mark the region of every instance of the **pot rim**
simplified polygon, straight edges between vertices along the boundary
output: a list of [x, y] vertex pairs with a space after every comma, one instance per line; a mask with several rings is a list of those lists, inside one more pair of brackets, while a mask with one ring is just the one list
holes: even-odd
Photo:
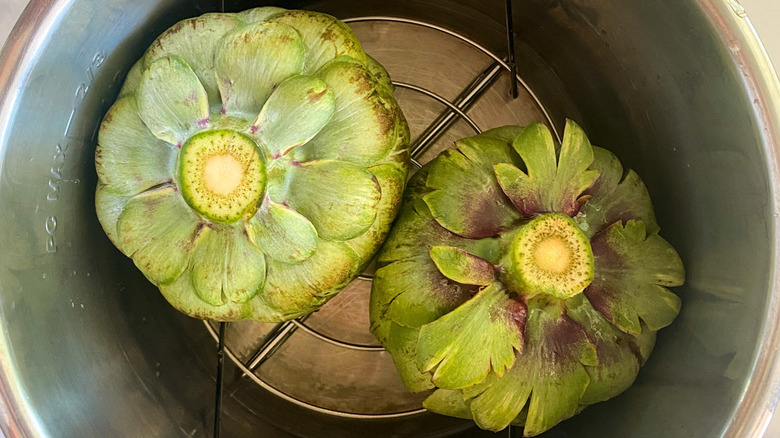
[[[50, 33], [64, 12], [74, 0], [30, 0], [13, 28], [0, 52], [0, 170], [3, 167], [7, 145], [6, 139], [11, 128], [13, 118], [12, 114], [32, 69]], [[16, 371], [11, 355], [3, 353], [0, 356], [0, 437], [15, 438], [45, 436], [44, 431], [32, 406], [28, 404], [24, 388], [17, 384], [18, 380], [14, 378]], [[12, 352], [0, 312], [0, 352]]]
[[[772, 198], [773, 228], [770, 281], [771, 291], [758, 341], [758, 350], [751, 368], [750, 378], [741, 395], [739, 404], [733, 412], [723, 436], [761, 438], [770, 422], [775, 407], [780, 399], [780, 280], [780, 267], [776, 262], [780, 257], [780, 152], [780, 85], [777, 74], [744, 9], [736, 0], [691, 0], [697, 4], [718, 34], [732, 61], [739, 69], [745, 90], [750, 98], [768, 169]], [[12, 125], [14, 109], [38, 57], [52, 30], [74, 0], [31, 0], [14, 27], [0, 53], [0, 169], [2, 169], [7, 145], [5, 141]], [[27, 402], [24, 389], [16, 383], [14, 363], [8, 355], [0, 354], [0, 436], [11, 438], [45, 435], [34, 410]], [[5, 330], [0, 330], [0, 351], [12, 352]]]
[[742, 393], [739, 404], [732, 414], [723, 437], [745, 437], [760, 438], [764, 435], [780, 398], [780, 291], [780, 267], [777, 262], [780, 257], [780, 174], [780, 85], [777, 74], [745, 10], [737, 0], [696, 0], [719, 35], [733, 62], [739, 69], [744, 86], [753, 107], [753, 111], [766, 159], [766, 164], [770, 180], [771, 203], [773, 232], [770, 264], [773, 268], [770, 274], [770, 295], [764, 314], [764, 319], [758, 339], [758, 350], [752, 364], [750, 377]]

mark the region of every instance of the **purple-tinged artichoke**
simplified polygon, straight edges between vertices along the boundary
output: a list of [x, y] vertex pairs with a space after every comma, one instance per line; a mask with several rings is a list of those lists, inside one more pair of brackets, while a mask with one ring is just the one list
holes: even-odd
[[181, 21], [158, 37], [130, 72], [118, 97], [100, 127], [96, 157], [97, 178], [96, 209], [102, 226], [113, 243], [128, 256], [176, 309], [201, 319], [281, 321], [314, 311], [360, 273], [382, 242], [398, 209], [408, 167], [408, 126], [392, 94], [392, 85], [386, 71], [364, 52], [349, 26], [325, 14], [266, 7], [235, 13], [214, 13]]
[[524, 426], [525, 437], [540, 434], [590, 405], [617, 396], [631, 385], [654, 346], [656, 331], [672, 323], [680, 309], [680, 299], [666, 288], [683, 284], [683, 264], [674, 249], [659, 236], [649, 194], [636, 173], [624, 170], [616, 157], [606, 150], [592, 146], [579, 126], [567, 121], [562, 144], [557, 145], [548, 129], [540, 124], [495, 129], [458, 141], [454, 150], [445, 151], [412, 176], [399, 217], [380, 253], [371, 299], [372, 331], [391, 354], [408, 389], [414, 392], [435, 389], [423, 404], [430, 411], [473, 420], [483, 429], [498, 431], [512, 424]]

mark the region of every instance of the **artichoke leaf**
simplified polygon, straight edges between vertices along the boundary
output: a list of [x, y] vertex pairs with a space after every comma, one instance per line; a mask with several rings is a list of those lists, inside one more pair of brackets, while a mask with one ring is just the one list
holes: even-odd
[[268, 304], [263, 295], [259, 294], [247, 302], [237, 303], [227, 300], [224, 304], [216, 306], [208, 303], [200, 298], [193, 290], [192, 270], [187, 270], [175, 281], [169, 285], [161, 285], [160, 290], [164, 296], [174, 308], [186, 314], [199, 319], [217, 321], [236, 321], [246, 319], [252, 319], [265, 322], [276, 321], [283, 321], [285, 318], [283, 314]]
[[375, 59], [369, 55], [366, 55], [365, 65], [374, 78], [379, 84], [381, 86], [381, 90], [387, 95], [393, 95], [394, 89], [391, 78], [384, 66]]
[[473, 297], [451, 312], [432, 322], [421, 327], [417, 349], [418, 367], [423, 372], [433, 371], [432, 381], [437, 387], [445, 389], [459, 389], [482, 382], [492, 370], [497, 377], [504, 375], [505, 370], [512, 367], [515, 360], [515, 352], [521, 349], [526, 312], [525, 302], [510, 297], [501, 284], [497, 282], [484, 287]]
[[681, 304], [680, 298], [666, 288], [681, 285], [684, 281], [684, 269], [679, 256], [671, 245], [656, 234], [647, 235], [645, 223], [631, 220], [624, 225], [619, 221], [592, 238], [591, 245], [593, 250], [595, 278], [584, 292], [592, 306], [623, 331], [636, 335], [642, 332], [640, 318], [650, 330], [656, 331], [672, 323], [679, 312]]
[[306, 57], [304, 73], [311, 74], [315, 72], [328, 62], [340, 56], [347, 56], [363, 62], [365, 55], [357, 38], [348, 26], [329, 15], [316, 12], [301, 10], [289, 10], [274, 16], [269, 21], [283, 23], [292, 26], [299, 32], [306, 47]]
[[289, 77], [302, 73], [305, 52], [305, 48], [297, 31], [288, 25], [266, 21], [260, 21], [236, 29], [224, 35], [216, 48], [214, 65], [224, 113], [254, 119], [276, 87]]
[[381, 196], [381, 190], [377, 180], [370, 171], [360, 166], [345, 162], [332, 160], [320, 160], [302, 163], [293, 162], [285, 172], [284, 182], [276, 181], [269, 183], [269, 195], [274, 201], [285, 203], [304, 216], [313, 223], [320, 237], [330, 240], [345, 241], [356, 237], [367, 231], [375, 221]]
[[458, 150], [472, 162], [492, 172], [492, 169], [495, 164], [506, 163], [522, 166], [522, 162], [513, 149], [512, 144], [514, 137], [509, 137], [512, 135], [522, 131], [522, 128], [509, 126], [489, 130], [475, 136], [464, 138], [456, 141], [455, 145]]
[[160, 139], [169, 143], [181, 145], [194, 130], [205, 127], [209, 124], [209, 109], [207, 95], [196, 75], [187, 63], [180, 57], [173, 55], [154, 60], [143, 73], [136, 96], [140, 117], [152, 133]]
[[280, 262], [272, 259], [267, 261], [268, 271], [264, 292], [270, 305], [286, 314], [294, 314], [321, 304], [351, 281], [357, 273], [357, 269], [360, 263], [360, 259], [344, 242], [335, 242], [320, 240], [316, 250], [309, 258], [299, 263], [291, 264]]
[[594, 160], [590, 168], [599, 172], [599, 177], [592, 187], [588, 189], [584, 194], [590, 198], [581, 208], [575, 219], [585, 235], [590, 238], [617, 221], [626, 221], [632, 219], [644, 222], [648, 234], [654, 234], [658, 232], [659, 228], [656, 222], [651, 199], [646, 187], [634, 171], [630, 170], [624, 174], [624, 170], [620, 162], [614, 154], [602, 148], [594, 147]]
[[135, 94], [140, 83], [143, 71], [144, 71], [143, 58], [134, 63], [126, 75], [125, 80], [120, 90], [117, 100], [132, 94]]
[[408, 168], [404, 164], [396, 163], [391, 163], [372, 166], [368, 169], [375, 177], [379, 185], [381, 193], [381, 198], [377, 208], [378, 212], [375, 221], [368, 230], [361, 235], [348, 241], [348, 245], [358, 254], [368, 260], [374, 255], [384, 241], [390, 229], [390, 225], [396, 217], [400, 206]]
[[202, 221], [188, 206], [176, 188], [168, 185], [156, 189], [150, 190], [134, 197], [127, 202], [117, 220], [117, 237], [122, 251], [133, 259], [136, 265], [150, 281], [158, 285], [171, 283], [181, 275], [188, 266], [195, 243], [204, 227]]
[[388, 318], [404, 327], [415, 328], [434, 321], [467, 300], [473, 293], [473, 287], [450, 282], [440, 273], [427, 254], [414, 258], [394, 262], [380, 268], [375, 273], [371, 299], [377, 309], [374, 313]]
[[260, 140], [260, 144], [264, 145], [273, 159], [283, 156], [293, 149], [304, 144], [313, 138], [331, 119], [335, 110], [335, 101], [333, 93], [321, 79], [310, 76], [296, 76], [282, 82], [271, 94], [254, 123], [250, 129], [250, 134]]
[[[494, 175], [492, 160], [487, 160], [486, 156], [476, 159], [471, 153], [471, 143], [456, 142], [459, 150], [447, 150], [431, 163], [427, 175], [426, 186], [432, 190], [422, 196], [432, 215], [441, 226], [454, 233], [467, 238], [475, 239], [493, 236], [514, 224], [521, 217], [511, 203], [504, 195]], [[482, 140], [486, 143], [495, 143], [491, 146], [500, 147], [500, 143], [493, 140]], [[465, 146], [466, 153], [460, 150], [461, 144]]]
[[[336, 159], [350, 162], [364, 166], [372, 165], [385, 156], [396, 144], [396, 126], [398, 120], [403, 120], [403, 116], [391, 95], [383, 96], [376, 92], [381, 86], [366, 67], [351, 58], [336, 58], [327, 64], [317, 72], [317, 76], [323, 79], [330, 89], [334, 92], [336, 109], [332, 120], [308, 143], [295, 151], [296, 160], [303, 161], [322, 159]], [[405, 122], [400, 127], [405, 130], [409, 130]]]
[[417, 366], [417, 351], [419, 328], [407, 328], [399, 325], [393, 322], [389, 322], [390, 326], [388, 340], [383, 344], [387, 350], [393, 357], [394, 362], [405, 386], [410, 391], [415, 392], [419, 392], [433, 388], [430, 373], [420, 371]]
[[138, 114], [138, 107], [134, 96], [129, 95], [114, 102], [104, 118], [99, 131], [97, 147], [95, 153], [95, 165], [100, 183], [107, 185], [112, 192], [125, 195], [133, 195], [157, 185], [173, 181], [176, 152], [173, 147], [155, 137], [147, 128]]
[[193, 286], [197, 295], [202, 299], [212, 305], [221, 305], [228, 302], [237, 303], [245, 303], [255, 296], [263, 287], [266, 275], [266, 267], [264, 253], [249, 240], [242, 223], [229, 225], [215, 225], [215, 229], [208, 229], [204, 231], [198, 241], [191, 260]]
[[186, 19], [177, 23], [160, 35], [147, 50], [143, 58], [143, 65], [147, 66], [157, 59], [171, 55], [178, 55], [192, 68], [207, 93], [209, 104], [214, 105], [220, 102], [214, 66], [214, 56], [218, 43], [224, 34], [239, 26], [246, 24], [237, 14], [215, 13], [208, 13], [200, 16]]
[[168, 285], [160, 285], [160, 291], [166, 299], [173, 307], [182, 312], [193, 317], [200, 319], [216, 321], [234, 321], [244, 319], [251, 315], [252, 309], [250, 302], [236, 303], [229, 301], [222, 305], [217, 306], [210, 304], [199, 297], [194, 291], [191, 270], [186, 270], [181, 276], [172, 283]]
[[472, 415], [468, 404], [464, 398], [462, 390], [438, 389], [423, 401], [423, 407], [433, 412], [458, 418], [468, 419], [472, 419]]
[[237, 14], [245, 18], [248, 23], [253, 23], [267, 20], [270, 18], [283, 12], [286, 12], [287, 10], [283, 8], [270, 6], [266, 6], [262, 7], [258, 7], [242, 11]]
[[591, 380], [580, 402], [584, 406], [607, 400], [618, 395], [627, 389], [634, 381], [645, 358], [649, 351], [643, 352], [641, 345], [653, 344], [655, 337], [655, 332], [646, 329], [637, 337], [624, 333], [608, 321], [597, 311], [592, 307], [584, 295], [580, 294], [566, 302], [567, 314], [585, 329], [588, 337], [595, 347], [598, 359], [598, 365], [585, 367]]
[[523, 436], [535, 436], [551, 428], [559, 422], [572, 416], [579, 411], [579, 402], [590, 381], [586, 368], [597, 364], [597, 355], [583, 328], [566, 315], [561, 301], [531, 300], [528, 304], [528, 315], [526, 323], [524, 348], [517, 355], [514, 366], [501, 377], [491, 373], [484, 382], [464, 389], [464, 396], [471, 399], [470, 406], [474, 420], [481, 428], [496, 431], [502, 430], [514, 421], [527, 405], [528, 412]]
[[[514, 141], [525, 129], [525, 127], [510, 125], [506, 125], [484, 131], [476, 136], [470, 138], [475, 139], [486, 140], [491, 139], [508, 145], [509, 149], [513, 149], [512, 145]], [[516, 159], [510, 153], [511, 158], [503, 159], [494, 159], [494, 164], [500, 162], [515, 163]], [[505, 148], [492, 147], [492, 153], [499, 153], [502, 155], [506, 155]], [[518, 165], [522, 166], [521, 160]]]
[[127, 202], [133, 196], [124, 195], [115, 193], [104, 184], [99, 182], [97, 186], [95, 198], [95, 204], [97, 216], [102, 227], [111, 241], [118, 249], [123, 250], [119, 242], [117, 232], [117, 226], [118, 218]]
[[581, 128], [571, 120], [567, 120], [564, 136], [560, 151], [560, 156], [556, 158], [555, 142], [549, 129], [542, 124], [536, 123], [529, 126], [515, 139], [513, 146], [524, 162], [526, 171], [521, 170], [516, 166], [504, 163], [495, 165], [495, 174], [504, 192], [524, 216], [528, 217], [547, 212], [558, 212], [572, 216], [576, 215], [584, 201], [581, 197], [582, 193], [592, 185], [598, 176], [598, 171], [588, 169], [593, 161], [593, 149]]
[[272, 258], [281, 262], [294, 263], [302, 261], [310, 257], [315, 251], [317, 247], [318, 237], [315, 227], [310, 221], [300, 214], [287, 206], [273, 202], [270, 198], [266, 197], [258, 211], [249, 221], [248, 228], [250, 234], [259, 248]]
[[[463, 238], [448, 231], [440, 225], [432, 216], [424, 201], [417, 199], [403, 203], [395, 224], [391, 229], [385, 244], [379, 255], [378, 262], [383, 263], [429, 255], [429, 249], [434, 246], [450, 246], [459, 248], [486, 260], [492, 263], [498, 263], [500, 258], [500, 243], [498, 239], [488, 238], [475, 240]], [[406, 194], [415, 189], [413, 186], [417, 173], [412, 179], [406, 190]]]
[[496, 274], [496, 267], [487, 261], [481, 258], [461, 249], [449, 246], [435, 246], [430, 249], [430, 255], [432, 260], [439, 270], [445, 277], [462, 284], [467, 284], [481, 286], [485, 286], [491, 284], [495, 278]]

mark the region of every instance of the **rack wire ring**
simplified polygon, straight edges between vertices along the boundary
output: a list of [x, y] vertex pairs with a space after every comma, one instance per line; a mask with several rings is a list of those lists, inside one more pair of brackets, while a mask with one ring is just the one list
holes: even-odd
[[[403, 23], [407, 24], [416, 25], [441, 32], [458, 39], [463, 42], [475, 48], [502, 66], [503, 68], [511, 73], [512, 69], [508, 63], [480, 44], [473, 40], [449, 29], [423, 21], [400, 17], [382, 16], [365, 16], [363, 17], [355, 17], [343, 19], [342, 22], [349, 23], [368, 22], [373, 21]], [[560, 143], [561, 138], [551, 117], [539, 98], [522, 78], [516, 73], [514, 78], [529, 94], [535, 104], [539, 107], [557, 139]]]
[[[296, 398], [281, 391], [263, 380], [245, 365], [233, 352], [229, 346], [225, 345], [225, 353], [242, 371], [258, 385], [275, 395], [287, 401], [316, 412], [345, 418], [358, 419], [383, 419], [402, 418], [427, 412], [425, 408], [386, 414], [364, 414], [339, 411], [318, 406]], [[512, 72], [510, 65], [505, 61], [478, 43], [451, 30], [426, 22], [405, 18], [381, 16], [369, 16], [367, 17], [357, 17], [341, 20], [347, 23], [379, 21], [402, 23], [420, 26], [447, 34], [475, 48], [493, 60], [506, 70]], [[463, 110], [445, 98], [427, 89], [409, 83], [394, 81], [393, 84], [398, 87], [412, 90], [423, 94], [439, 102], [464, 120], [476, 133], [480, 133], [481, 129]], [[320, 333], [297, 320], [293, 320], [292, 324], [320, 340], [339, 346], [364, 351], [383, 351], [383, 347], [346, 343]], [[548, 112], [536, 95], [519, 76], [515, 74], [515, 79], [526, 91], [540, 109], [550, 126], [554, 126]], [[204, 321], [205, 326], [212, 337], [218, 342], [219, 336], [216, 331], [208, 321]], [[371, 276], [362, 275], [357, 278], [363, 281], [372, 281]], [[419, 168], [421, 164], [416, 160], [412, 159], [412, 164]], [[553, 129], [556, 136], [561, 141], [557, 130]]]
[[[364, 414], [338, 411], [318, 406], [312, 404], [291, 396], [277, 389], [261, 379], [244, 365], [226, 344], [225, 352], [230, 359], [237, 365], [242, 372], [253, 380], [258, 385], [275, 395], [287, 401], [308, 409], [321, 413], [345, 418], [358, 419], [389, 419], [406, 417], [427, 412], [424, 408], [414, 410], [385, 414]], [[215, 340], [219, 339], [218, 333], [207, 321], [203, 321], [207, 329], [210, 334]]]

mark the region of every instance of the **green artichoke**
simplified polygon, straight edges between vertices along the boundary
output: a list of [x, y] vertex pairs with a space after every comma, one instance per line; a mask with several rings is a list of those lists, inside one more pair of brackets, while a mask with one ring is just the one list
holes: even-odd
[[607, 150], [592, 146], [579, 126], [569, 120], [559, 146], [544, 125], [498, 128], [456, 142], [456, 149], [445, 151], [411, 178], [397, 222], [380, 252], [370, 303], [372, 331], [393, 357], [405, 384], [413, 392], [436, 388], [423, 404], [430, 411], [474, 420], [481, 428], [498, 431], [511, 424], [524, 425], [524, 436], [538, 435], [590, 405], [614, 397], [630, 387], [654, 346], [656, 331], [672, 323], [680, 309], [680, 299], [666, 288], [683, 284], [683, 264], [672, 246], [659, 236], [649, 194], [635, 172], [625, 172], [617, 158]]
[[215, 13], [181, 21], [159, 36], [130, 71], [118, 98], [100, 126], [95, 162], [99, 181], [96, 194], [96, 211], [107, 236], [180, 311], [200, 319], [282, 321], [314, 311], [358, 275], [381, 244], [398, 209], [408, 167], [409, 128], [392, 94], [393, 88], [385, 69], [365, 53], [350, 28], [330, 15], [265, 7], [237, 13]]

